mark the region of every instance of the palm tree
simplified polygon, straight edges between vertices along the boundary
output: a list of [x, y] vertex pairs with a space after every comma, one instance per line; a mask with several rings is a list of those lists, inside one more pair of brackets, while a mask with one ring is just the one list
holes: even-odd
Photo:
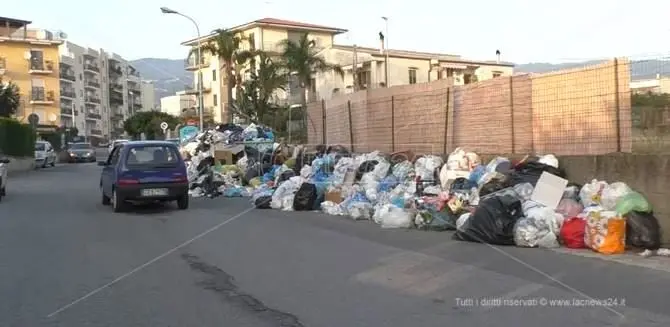
[[254, 66], [257, 60], [258, 66], [251, 70], [250, 78], [244, 82], [244, 88], [237, 100], [237, 105], [244, 115], [252, 119], [263, 123], [266, 114], [276, 108], [274, 101], [275, 91], [280, 90], [285, 91], [287, 82], [286, 70], [280, 63], [273, 61], [269, 55], [261, 51], [256, 52], [257, 58], [253, 58]]
[[9, 117], [15, 114], [18, 110], [20, 106], [20, 91], [17, 85], [12, 82], [3, 83], [2, 79], [0, 77], [0, 117]]
[[[281, 56], [288, 71], [292, 74], [296, 75], [300, 84], [303, 89], [308, 89], [312, 87], [312, 75], [315, 73], [334, 72], [343, 77], [344, 73], [341, 67], [338, 65], [328, 63], [324, 58], [320, 56], [314, 41], [309, 39], [307, 34], [303, 34], [300, 39], [296, 42], [287, 39], [282, 41], [283, 49]], [[305, 93], [303, 90], [302, 95], [302, 105], [305, 109], [307, 102]]]
[[[218, 71], [223, 72], [222, 76], [222, 87], [224, 87], [227, 98], [227, 106], [228, 118], [232, 123], [232, 112], [229, 105], [233, 98], [233, 89], [238, 81], [241, 81], [240, 67], [245, 63], [253, 56], [252, 52], [239, 49], [244, 38], [229, 30], [223, 29], [218, 29], [213, 32], [217, 35], [202, 46], [202, 51], [207, 52], [212, 56], [216, 57], [220, 60], [221, 64]], [[197, 49], [192, 49], [188, 55], [197, 54]]]

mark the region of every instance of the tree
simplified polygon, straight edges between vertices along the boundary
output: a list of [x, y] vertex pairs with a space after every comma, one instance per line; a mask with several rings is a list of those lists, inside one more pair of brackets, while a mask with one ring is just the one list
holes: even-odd
[[3, 83], [2, 79], [0, 77], [0, 117], [10, 117], [16, 114], [20, 106], [20, 91], [18, 86], [12, 82]]
[[144, 132], [146, 139], [151, 140], [163, 135], [162, 129], [160, 127], [161, 123], [164, 122], [168, 123], [168, 128], [173, 129], [182, 122], [180, 119], [176, 117], [163, 112], [151, 111], [146, 112], [139, 112], [124, 121], [124, 130], [130, 135], [134, 137], [138, 137]]
[[[214, 31], [216, 34], [212, 40], [202, 45], [201, 51], [207, 52], [211, 55], [217, 57], [220, 61], [222, 65], [219, 70], [222, 76], [223, 86], [227, 95], [227, 106], [233, 100], [232, 92], [239, 79], [241, 82], [241, 73], [238, 67], [236, 71], [236, 65], [241, 65], [247, 62], [253, 55], [252, 51], [247, 51], [239, 48], [244, 38], [229, 30], [223, 29], [218, 29]], [[232, 111], [227, 108], [228, 118], [232, 122]], [[192, 49], [189, 55], [197, 54], [197, 49]]]
[[[312, 87], [312, 75], [315, 73], [334, 72], [343, 77], [345, 73], [340, 66], [328, 63], [324, 58], [319, 55], [315, 42], [309, 39], [307, 34], [303, 34], [300, 39], [296, 42], [287, 39], [282, 41], [283, 49], [281, 56], [288, 71], [292, 74], [296, 75], [303, 90]], [[304, 109], [307, 103], [307, 99], [304, 90], [302, 93], [302, 105]]]
[[267, 54], [263, 52], [257, 52], [257, 57], [258, 67], [251, 70], [250, 78], [244, 82], [242, 91], [236, 101], [237, 112], [241, 115], [253, 121], [267, 123], [267, 115], [278, 108], [275, 99], [275, 91], [280, 90], [285, 91], [287, 82], [286, 70], [283, 65], [275, 61]]

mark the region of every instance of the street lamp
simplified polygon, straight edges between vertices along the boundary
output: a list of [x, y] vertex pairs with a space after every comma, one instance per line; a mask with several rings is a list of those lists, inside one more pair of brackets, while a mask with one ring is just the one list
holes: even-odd
[[388, 17], [383, 16], [381, 17], [385, 22], [385, 73], [385, 85], [388, 89], [389, 85], [389, 81], [388, 79], [389, 73], [388, 74], [389, 67], [389, 60], [388, 35]]
[[198, 83], [197, 83], [199, 115], [200, 130], [201, 132], [204, 130], [204, 126], [203, 89], [202, 84], [203, 80], [201, 62], [202, 58], [201, 47], [201, 37], [200, 33], [199, 26], [196, 21], [192, 18], [177, 11], [170, 9], [166, 7], [161, 7], [160, 9], [162, 13], [167, 14], [175, 14], [186, 18], [192, 22], [195, 26], [197, 34], [197, 54], [198, 76]]

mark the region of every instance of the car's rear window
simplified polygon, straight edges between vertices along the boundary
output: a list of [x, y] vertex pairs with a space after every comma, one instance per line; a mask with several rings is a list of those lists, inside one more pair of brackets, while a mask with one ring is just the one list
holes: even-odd
[[133, 146], [129, 151], [126, 161], [126, 165], [156, 166], [176, 166], [179, 162], [179, 156], [176, 150], [172, 147], [161, 145], [148, 145], [144, 146]]
[[92, 147], [90, 144], [86, 143], [73, 143], [75, 144], [71, 144], [71, 149], [91, 149]]

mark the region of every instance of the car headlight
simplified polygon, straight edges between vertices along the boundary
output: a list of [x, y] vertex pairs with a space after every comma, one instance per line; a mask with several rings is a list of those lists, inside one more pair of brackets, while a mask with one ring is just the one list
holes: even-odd
[[76, 156], [76, 154], [72, 152], [69, 152], [69, 155], [72, 156]]

